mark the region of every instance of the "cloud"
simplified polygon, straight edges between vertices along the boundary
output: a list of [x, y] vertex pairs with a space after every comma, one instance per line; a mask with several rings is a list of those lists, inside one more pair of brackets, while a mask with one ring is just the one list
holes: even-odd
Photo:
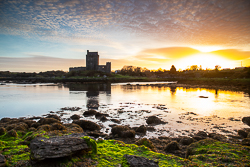
[[[159, 59], [177, 59], [181, 58], [198, 53], [200, 53], [201, 52], [197, 50], [192, 48], [186, 47], [167, 47], [169, 48], [164, 48], [146, 49], [144, 50], [139, 53], [141, 55], [134, 56], [139, 59], [155, 58], [153, 57], [157, 58], [158, 57], [154, 55], [162, 56], [163, 57], [157, 59], [161, 60]], [[150, 55], [152, 56], [149, 56]]]
[[19, 35], [30, 37], [36, 37], [60, 41], [64, 38], [66, 43], [68, 39], [74, 40], [76, 38], [83, 40], [88, 39], [93, 40], [102, 39], [107, 41], [111, 41], [106, 34], [112, 34], [114, 30], [123, 33], [131, 34], [137, 37], [146, 37], [153, 40], [165, 42], [166, 44], [177, 43], [188, 45], [211, 45], [238, 46], [240, 47], [247, 46], [249, 50], [250, 40], [250, 11], [249, 13], [250, 4], [249, 0], [236, 0], [219, 1], [213, 0], [209, 1], [205, 0], [153, 0], [138, 0], [134, 1], [126, 0], [67, 0], [63, 1], [57, 0], [35, 1], [29, 0], [2, 0], [0, 6], [0, 12], [1, 16], [0, 23], [0, 33], [6, 34]]
[[219, 55], [228, 59], [235, 60], [241, 60], [250, 59], [250, 51], [244, 51], [233, 49], [228, 49], [224, 50], [219, 50], [211, 52], [212, 53]]

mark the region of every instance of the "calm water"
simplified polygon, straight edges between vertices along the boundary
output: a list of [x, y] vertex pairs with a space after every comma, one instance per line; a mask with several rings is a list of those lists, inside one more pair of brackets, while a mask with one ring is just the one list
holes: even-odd
[[[188, 88], [169, 86], [164, 83], [133, 83], [130, 85], [123, 83], [121, 84], [70, 84], [66, 85], [44, 84], [12, 84], [0, 85], [0, 118], [5, 117], [39, 116], [50, 113], [48, 111], [58, 111], [63, 107], [81, 107], [80, 111], [66, 111], [64, 116], [65, 120], [73, 114], [82, 114], [88, 107], [97, 109], [98, 111], [108, 113], [113, 118], [121, 120], [124, 125], [128, 124], [132, 126], [138, 126], [142, 124], [147, 125], [145, 120], [147, 116], [156, 115], [169, 124], [155, 126], [161, 131], [154, 132], [154, 134], [163, 135], [179, 135], [184, 133], [183, 131], [187, 131], [202, 129], [209, 131], [214, 131], [213, 125], [221, 125], [225, 129], [232, 131], [238, 128], [247, 127], [239, 121], [230, 121], [229, 118], [233, 118], [240, 121], [243, 116], [249, 116], [250, 112], [250, 99], [249, 94], [242, 92], [228, 91], [200, 88]], [[115, 124], [111, 121], [103, 122], [99, 123], [104, 125], [103, 132], [110, 132], [110, 128], [107, 128], [109, 124]], [[89, 119], [97, 122], [99, 121], [92, 117], [84, 118], [81, 119]], [[205, 96], [209, 98], [201, 98], [198, 96]]]

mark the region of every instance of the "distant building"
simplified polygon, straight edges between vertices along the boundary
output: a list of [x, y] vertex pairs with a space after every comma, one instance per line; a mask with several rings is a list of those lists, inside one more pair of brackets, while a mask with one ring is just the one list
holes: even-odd
[[71, 67], [69, 68], [69, 72], [74, 71], [83, 71], [88, 70], [99, 71], [109, 73], [111, 73], [111, 62], [106, 62], [106, 65], [99, 65], [99, 57], [98, 52], [89, 52], [89, 50], [87, 50], [86, 61], [86, 67]]

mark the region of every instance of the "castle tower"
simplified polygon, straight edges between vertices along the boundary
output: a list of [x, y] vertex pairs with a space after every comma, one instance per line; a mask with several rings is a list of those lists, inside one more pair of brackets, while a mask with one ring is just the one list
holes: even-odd
[[106, 73], [111, 73], [111, 62], [106, 62]]
[[99, 62], [99, 57], [98, 52], [89, 52], [89, 50], [87, 50], [86, 61], [86, 70], [93, 70], [97, 71], [98, 70]]

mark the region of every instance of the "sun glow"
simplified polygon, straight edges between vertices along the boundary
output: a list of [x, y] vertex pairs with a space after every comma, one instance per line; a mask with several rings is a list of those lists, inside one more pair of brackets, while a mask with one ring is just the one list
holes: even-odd
[[216, 65], [222, 66], [220, 67], [223, 68], [232, 68], [232, 63], [230, 60], [226, 59], [214, 54], [208, 53], [199, 53], [191, 56], [185, 57], [187, 58], [179, 59], [176, 63], [176, 67], [177, 65], [179, 69], [180, 68], [185, 69], [193, 65], [197, 65], [198, 67], [202, 66], [202, 69], [214, 69]]

